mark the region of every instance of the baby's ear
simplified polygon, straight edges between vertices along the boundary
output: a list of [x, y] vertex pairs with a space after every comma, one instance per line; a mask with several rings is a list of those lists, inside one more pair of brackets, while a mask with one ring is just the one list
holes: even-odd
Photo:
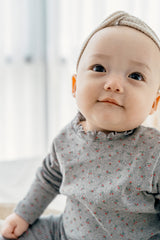
[[73, 97], [76, 97], [76, 80], [77, 76], [75, 73], [72, 77], [72, 93]]
[[155, 100], [153, 103], [152, 108], [150, 112], [150, 116], [152, 114], [157, 110], [158, 104], [160, 100], [160, 92], [158, 92]]

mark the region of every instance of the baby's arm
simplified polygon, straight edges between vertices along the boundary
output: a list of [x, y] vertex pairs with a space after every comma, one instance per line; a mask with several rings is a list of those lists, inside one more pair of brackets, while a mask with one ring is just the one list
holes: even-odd
[[47, 156], [44, 160], [42, 165], [37, 171], [36, 177], [29, 190], [26, 196], [19, 202], [14, 211], [17, 215], [21, 216], [27, 222], [32, 225], [39, 217], [43, 212], [49, 204], [59, 193], [59, 189], [61, 184], [62, 178], [62, 176], [59, 168], [59, 164], [57, 160], [53, 151], [52, 152], [52, 153]]
[[42, 167], [39, 168], [36, 175], [36, 178], [29, 190], [27, 194], [23, 200], [19, 202], [15, 210], [15, 213], [11, 214], [6, 220], [2, 232], [2, 234], [7, 238], [15, 239], [26, 231], [29, 225], [34, 223], [37, 218], [41, 215], [44, 210], [48, 205], [56, 196], [59, 192], [60, 184], [61, 186], [62, 177], [59, 166], [54, 149], [53, 147], [51, 155], [50, 153], [44, 160]]
[[2, 228], [2, 231], [1, 232], [4, 237], [10, 239], [16, 239], [20, 236], [28, 229], [29, 225], [26, 221], [15, 213], [14, 213], [10, 215], [6, 218], [6, 219]]

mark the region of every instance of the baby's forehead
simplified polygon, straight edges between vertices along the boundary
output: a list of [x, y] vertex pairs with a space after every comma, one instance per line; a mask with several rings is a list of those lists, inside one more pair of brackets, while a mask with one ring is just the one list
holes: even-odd
[[137, 35], [143, 39], [148, 39], [157, 46], [158, 49], [160, 50], [160, 49], [154, 41], [149, 36], [142, 32], [134, 28], [127, 26], [110, 26], [99, 30], [93, 34], [91, 38], [89, 39], [87, 45], [86, 43], [86, 47], [94, 38], [99, 39], [99, 41], [103, 40], [103, 37], [108, 37], [108, 39], [114, 39], [118, 41], [120, 36], [120, 38], [125, 40], [128, 36], [128, 41], [130, 40], [129, 37], [132, 39], [135, 38], [135, 43], [136, 41], [136, 35]]
[[89, 58], [96, 57], [102, 60], [102, 59], [105, 54], [111, 57], [112, 56], [113, 57], [120, 53], [123, 58], [134, 59], [140, 59], [140, 60], [136, 62], [141, 62], [141, 59], [145, 59], [144, 58], [148, 59], [147, 62], [152, 62], [155, 66], [155, 62], [160, 62], [160, 50], [152, 39], [145, 34], [138, 30], [127, 26], [112, 26], [101, 29], [94, 33], [87, 43], [82, 56], [83, 60], [85, 58], [89, 59]]
[[[138, 30], [127, 26], [111, 26], [99, 30], [92, 35], [92, 36], [88, 41], [84, 50], [85, 53], [87, 48], [91, 48], [92, 45], [92, 52], [96, 51], [98, 45], [99, 49], [101, 49], [105, 48], [109, 49], [109, 48], [112, 44], [112, 48], [113, 47], [117, 45], [120, 45], [120, 47], [124, 47], [124, 45], [128, 46], [132, 49], [133, 47], [136, 51], [136, 47], [141, 46], [146, 45], [148, 44], [150, 48], [155, 48], [160, 54], [160, 49], [157, 45], [149, 36]], [[147, 53], [147, 48], [146, 51]]]
[[107, 64], [109, 68], [115, 66], [114, 64], [118, 62], [118, 68], [122, 70], [122, 69], [133, 66], [138, 67], [144, 70], [148, 73], [148, 69], [155, 74], [157, 73], [157, 69], [160, 72], [157, 68], [157, 64], [160, 70], [160, 58], [160, 51], [159, 49], [153, 40], [143, 33], [135, 29], [129, 27], [123, 26], [112, 26], [100, 30], [95, 33], [90, 39], [87, 44], [80, 61], [80, 65], [82, 68], [87, 65], [95, 63]]
[[160, 50], [160, 41], [158, 37], [154, 31], [144, 22], [140, 19], [125, 12], [121, 11], [116, 11], [118, 12], [115, 12], [109, 16], [98, 26], [93, 30], [85, 41], [82, 47], [79, 55], [77, 61], [77, 70], [78, 68], [79, 62], [88, 44], [93, 36], [97, 33], [103, 29], [108, 28], [112, 26], [125, 26], [136, 30], [141, 32], [148, 37], [153, 40], [153, 41], [157, 46]]

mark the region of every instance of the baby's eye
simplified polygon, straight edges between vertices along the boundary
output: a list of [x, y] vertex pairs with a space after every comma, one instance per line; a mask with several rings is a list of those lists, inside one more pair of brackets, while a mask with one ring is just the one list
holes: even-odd
[[106, 72], [105, 68], [101, 65], [97, 65], [99, 64], [95, 65], [92, 67], [92, 69], [93, 71], [98, 72]]
[[138, 81], [143, 81], [144, 79], [143, 75], [137, 72], [135, 72], [131, 73], [128, 77], [134, 79]]

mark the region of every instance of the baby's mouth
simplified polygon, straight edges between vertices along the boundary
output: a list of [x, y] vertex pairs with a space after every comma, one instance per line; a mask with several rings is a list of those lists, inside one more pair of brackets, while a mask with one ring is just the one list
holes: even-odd
[[112, 98], [105, 98], [103, 99], [99, 99], [98, 102], [107, 103], [108, 103], [121, 107], [123, 107], [118, 101]]

